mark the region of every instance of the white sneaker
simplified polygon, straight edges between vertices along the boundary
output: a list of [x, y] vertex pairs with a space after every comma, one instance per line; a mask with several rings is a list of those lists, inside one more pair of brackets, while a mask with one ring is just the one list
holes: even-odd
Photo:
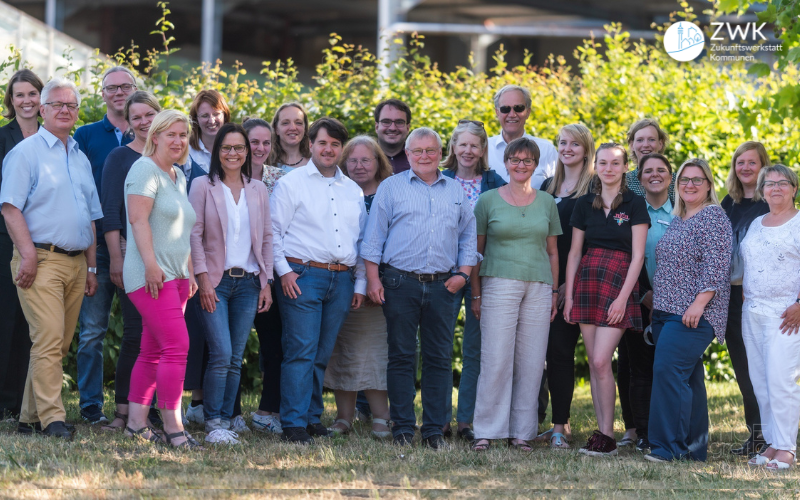
[[281, 434], [283, 433], [279, 417], [272, 415], [261, 415], [254, 413], [252, 416], [252, 424], [255, 430], [266, 433]]
[[239, 433], [244, 433], [252, 431], [247, 425], [245, 420], [242, 415], [236, 415], [230, 423], [230, 430]]
[[237, 433], [229, 430], [223, 429], [214, 430], [206, 436], [205, 441], [206, 443], [217, 444], [228, 444], [232, 445], [236, 444], [240, 444]]
[[189, 406], [186, 411], [185, 417], [187, 421], [199, 424], [204, 424], [205, 420], [204, 417], [203, 406], [202, 404], [197, 406]]

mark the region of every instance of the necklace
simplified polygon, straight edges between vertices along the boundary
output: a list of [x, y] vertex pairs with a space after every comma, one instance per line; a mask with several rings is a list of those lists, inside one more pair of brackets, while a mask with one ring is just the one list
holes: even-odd
[[514, 202], [516, 207], [520, 210], [521, 216], [522, 217], [524, 218], [528, 207], [529, 205], [520, 206], [519, 202], [516, 199], [512, 190], [509, 185], [508, 193], [509, 192]]
[[292, 164], [290, 164], [286, 163], [285, 165], [289, 167], [293, 167], [296, 166], [304, 160], [304, 157], [301, 156], [300, 160]]

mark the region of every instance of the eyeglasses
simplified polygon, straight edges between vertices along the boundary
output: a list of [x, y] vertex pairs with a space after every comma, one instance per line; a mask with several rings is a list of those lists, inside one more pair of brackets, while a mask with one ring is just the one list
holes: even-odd
[[136, 85], [132, 84], [123, 84], [121, 85], [108, 85], [102, 88], [107, 92], [113, 94], [117, 92], [117, 90], [122, 89], [123, 93], [127, 93], [136, 88]]
[[430, 148], [426, 149], [415, 149], [411, 150], [412, 155], [416, 157], [419, 157], [422, 156], [424, 152], [427, 156], [431, 157], [435, 156], [441, 152], [439, 149]]
[[516, 166], [517, 164], [518, 166], [521, 161], [525, 166], [531, 166], [535, 164], [536, 160], [533, 158], [527, 158], [523, 159], [516, 157], [509, 157], [508, 159], [509, 163]]
[[680, 177], [678, 180], [679, 185], [683, 186], [687, 186], [691, 182], [695, 186], [699, 186], [708, 180], [703, 177], [695, 177], [691, 178], [687, 177]]
[[378, 123], [383, 126], [389, 128], [393, 123], [396, 127], [400, 128], [406, 126], [407, 123], [406, 120], [401, 119], [393, 120], [387, 119], [383, 119], [378, 121]]
[[61, 110], [65, 107], [71, 112], [77, 111], [78, 107], [78, 103], [50, 102], [44, 104], [48, 105], [54, 108], [54, 109]]
[[[517, 113], [521, 113], [525, 111], [527, 107], [527, 106], [522, 104], [518, 104], [513, 106], [513, 110]], [[512, 106], [504, 105], [506, 106], [501, 106], [498, 108], [501, 113], [506, 114], [510, 113]]]
[[766, 181], [762, 184], [764, 189], [769, 189], [776, 186], [782, 189], [785, 188], [790, 187], [791, 183], [787, 180], [783, 180], [779, 181]]
[[238, 145], [222, 145], [219, 150], [223, 153], [230, 153], [231, 149], [235, 152], [240, 154], [245, 152], [246, 150], [246, 145], [240, 144]]
[[346, 162], [347, 167], [356, 167], [359, 163], [365, 167], [370, 167], [376, 159], [374, 158], [365, 158], [358, 159], [354, 158], [349, 158]]
[[464, 119], [460, 119], [462, 120], [459, 120], [458, 125], [467, 124], [472, 124], [482, 127], [480, 128], [485, 128], [483, 122], [475, 120]]

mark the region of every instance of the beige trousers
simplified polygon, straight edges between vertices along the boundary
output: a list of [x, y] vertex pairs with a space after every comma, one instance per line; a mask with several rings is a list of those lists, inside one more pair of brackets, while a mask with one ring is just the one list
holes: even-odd
[[[86, 260], [83, 254], [73, 257], [37, 248], [38, 263], [36, 279], [29, 289], [17, 288], [22, 309], [28, 323], [32, 344], [29, 367], [21, 410], [20, 422], [25, 423], [41, 422], [43, 428], [56, 421], [66, 421], [66, 414], [61, 397], [63, 378], [62, 358], [69, 352], [84, 294], [87, 272]], [[20, 254], [15, 247], [11, 263], [12, 276], [16, 276], [20, 265]]]
[[535, 438], [538, 428], [538, 397], [545, 360], [549, 332], [552, 295], [552, 286], [539, 282], [527, 282], [502, 278], [482, 277], [481, 282], [481, 361], [473, 426], [476, 439], [501, 439], [508, 438], [528, 440]]

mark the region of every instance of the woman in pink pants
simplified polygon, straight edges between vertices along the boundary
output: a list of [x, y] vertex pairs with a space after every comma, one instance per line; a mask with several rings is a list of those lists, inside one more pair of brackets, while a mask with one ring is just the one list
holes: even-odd
[[188, 155], [188, 138], [191, 127], [188, 117], [179, 111], [169, 110], [158, 114], [152, 122], [141, 158], [134, 163], [125, 181], [125, 196], [128, 215], [128, 234], [134, 237], [129, 239], [123, 269], [123, 279], [126, 293], [141, 315], [143, 323], [141, 349], [132, 373], [129, 395], [129, 418], [126, 435], [155, 442], [161, 439], [146, 423], [150, 403], [156, 390], [163, 421], [166, 441], [175, 447], [194, 448], [200, 446], [183, 428], [180, 411], [189, 340], [183, 314], [187, 301], [197, 289], [190, 257], [190, 235], [197, 216], [187, 198], [186, 180], [182, 171], [173, 165], [185, 163]]

